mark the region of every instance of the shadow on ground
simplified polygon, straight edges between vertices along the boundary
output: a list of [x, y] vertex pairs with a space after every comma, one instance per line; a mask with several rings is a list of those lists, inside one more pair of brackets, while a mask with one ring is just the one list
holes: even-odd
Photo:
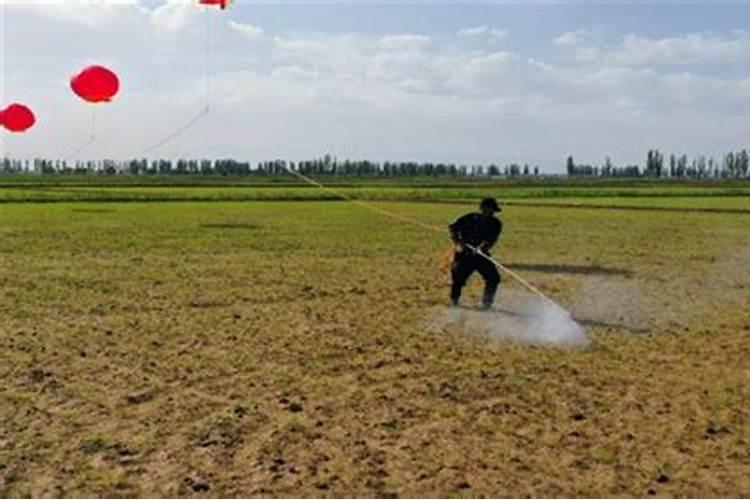
[[615, 276], [632, 277], [635, 273], [631, 270], [616, 268], [611, 268], [595, 265], [548, 264], [511, 263], [507, 263], [507, 267], [514, 270], [539, 272], [557, 274], [573, 274], [592, 275]]

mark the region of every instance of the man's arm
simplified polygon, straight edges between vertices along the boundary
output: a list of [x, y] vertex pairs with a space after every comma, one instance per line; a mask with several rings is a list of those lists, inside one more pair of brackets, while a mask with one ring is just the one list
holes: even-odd
[[497, 224], [492, 229], [486, 236], [486, 239], [482, 243], [479, 248], [484, 252], [489, 252], [496, 243], [501, 235], [502, 229], [502, 222], [499, 220], [497, 220]]
[[462, 216], [453, 223], [449, 225], [449, 228], [452, 241], [455, 246], [455, 251], [460, 253], [464, 251], [464, 239], [463, 230], [466, 223], [466, 216]]
[[455, 222], [449, 225], [449, 229], [452, 241], [457, 244], [463, 243], [463, 236], [462, 232], [465, 221], [465, 216], [463, 216], [455, 221]]
[[452, 242], [457, 244], [461, 242], [461, 237], [460, 233], [456, 227], [455, 224], [451, 224], [450, 226], [449, 224], [449, 229]]

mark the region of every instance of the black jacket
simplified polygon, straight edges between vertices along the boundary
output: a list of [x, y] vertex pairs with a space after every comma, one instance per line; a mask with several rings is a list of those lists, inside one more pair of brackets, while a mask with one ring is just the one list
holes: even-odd
[[482, 249], [488, 251], [497, 241], [502, 231], [502, 222], [494, 216], [486, 216], [480, 213], [471, 213], [461, 217], [449, 226], [451, 237], [455, 241], [477, 247], [484, 243], [487, 245]]

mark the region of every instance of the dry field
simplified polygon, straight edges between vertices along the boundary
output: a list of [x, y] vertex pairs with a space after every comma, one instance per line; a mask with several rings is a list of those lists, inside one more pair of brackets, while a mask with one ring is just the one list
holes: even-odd
[[[593, 341], [586, 349], [549, 348], [502, 341], [452, 327], [441, 331], [427, 326], [445, 312], [447, 282], [438, 265], [447, 240], [416, 227], [404, 226], [343, 202], [185, 202], [177, 203], [98, 203], [3, 204], [0, 216], [0, 496], [449, 496], [750, 496], [750, 214], [512, 206], [503, 213], [506, 229], [496, 256], [573, 311]], [[383, 207], [441, 226], [472, 207], [463, 205], [379, 203]], [[478, 300], [479, 284], [476, 277], [466, 295], [469, 306]], [[506, 296], [516, 285], [506, 278]]]

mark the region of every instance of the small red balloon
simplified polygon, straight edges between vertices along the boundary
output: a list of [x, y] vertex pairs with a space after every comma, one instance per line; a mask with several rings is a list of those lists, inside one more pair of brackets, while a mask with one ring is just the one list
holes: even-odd
[[88, 102], [94, 103], [109, 102], [119, 92], [119, 80], [116, 74], [107, 68], [100, 66], [90, 66], [71, 78], [71, 88], [77, 95]]
[[13, 103], [0, 113], [0, 121], [5, 128], [12, 132], [23, 132], [33, 127], [36, 122], [36, 119], [32, 111], [26, 106], [22, 104]]
[[228, 4], [232, 0], [199, 0], [199, 3], [203, 5], [219, 5], [222, 10], [225, 9]]

